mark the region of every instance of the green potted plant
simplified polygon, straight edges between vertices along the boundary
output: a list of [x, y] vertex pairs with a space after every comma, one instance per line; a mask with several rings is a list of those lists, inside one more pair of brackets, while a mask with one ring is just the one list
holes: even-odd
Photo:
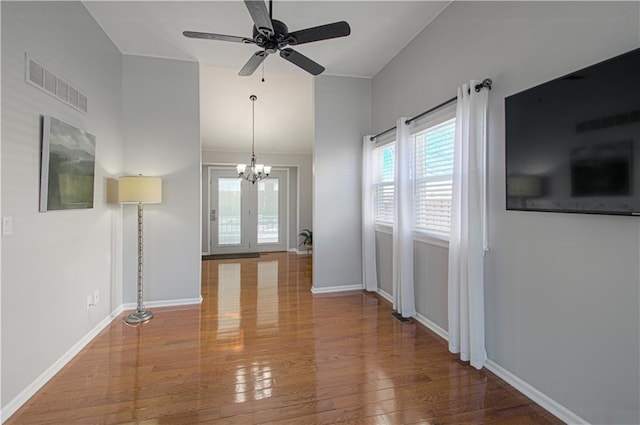
[[298, 236], [301, 237], [301, 242], [300, 240], [299, 246], [303, 246], [308, 250], [306, 251], [311, 251], [312, 247], [312, 236], [313, 234], [311, 230], [307, 229], [304, 229], [300, 232]]

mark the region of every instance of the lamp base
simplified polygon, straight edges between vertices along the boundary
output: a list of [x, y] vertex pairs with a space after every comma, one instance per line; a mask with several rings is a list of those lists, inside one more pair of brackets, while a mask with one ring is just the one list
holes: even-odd
[[131, 324], [137, 324], [146, 322], [150, 321], [153, 317], [153, 313], [151, 311], [147, 310], [142, 310], [144, 311], [137, 311], [129, 315], [125, 318], [125, 322]]

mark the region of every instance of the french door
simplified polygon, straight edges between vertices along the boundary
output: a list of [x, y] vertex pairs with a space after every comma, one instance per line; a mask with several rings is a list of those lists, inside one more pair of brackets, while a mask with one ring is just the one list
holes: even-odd
[[284, 170], [273, 170], [268, 178], [253, 184], [245, 180], [238, 179], [235, 168], [226, 168], [210, 167], [210, 209], [209, 213], [210, 227], [210, 253], [264, 252], [271, 251], [287, 251], [288, 210], [288, 172]]

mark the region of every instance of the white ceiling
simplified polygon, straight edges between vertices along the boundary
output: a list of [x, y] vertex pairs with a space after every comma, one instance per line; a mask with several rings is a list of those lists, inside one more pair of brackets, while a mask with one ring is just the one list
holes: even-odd
[[261, 74], [248, 77], [238, 77], [236, 69], [200, 66], [201, 136], [205, 150], [215, 150], [231, 152], [250, 151], [251, 145], [251, 106], [250, 95], [255, 94], [257, 98], [255, 105], [255, 127], [256, 153], [264, 152], [275, 153], [311, 153], [314, 134], [313, 105], [313, 77], [305, 72], [266, 73], [265, 82], [261, 82]]
[[[256, 103], [256, 148], [271, 152], [310, 152], [313, 134], [312, 76], [276, 55], [271, 55], [265, 62], [266, 83], [260, 83], [261, 68], [251, 77], [237, 77], [237, 72], [257, 49], [254, 45], [185, 38], [181, 33], [185, 30], [252, 37], [252, 20], [242, 0], [227, 1], [84, 1], [85, 6], [122, 53], [200, 62], [201, 66], [201, 118], [203, 148], [210, 150], [246, 150], [245, 144], [250, 143], [251, 127], [249, 94], [254, 93], [260, 97]], [[450, 1], [300, 1], [276, 0], [273, 4], [273, 17], [286, 23], [291, 31], [343, 20], [351, 25], [351, 36], [296, 46], [295, 49], [326, 67], [325, 75], [372, 77], [401, 50], [436, 16], [448, 5]]]

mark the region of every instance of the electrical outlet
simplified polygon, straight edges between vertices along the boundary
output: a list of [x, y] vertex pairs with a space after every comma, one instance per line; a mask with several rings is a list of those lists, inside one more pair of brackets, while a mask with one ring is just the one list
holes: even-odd
[[96, 289], [94, 292], [93, 299], [93, 304], [97, 306], [99, 302], [99, 290]]
[[11, 235], [13, 231], [12, 228], [12, 217], [10, 216], [4, 216], [6, 217], [2, 217], [2, 235], [5, 236]]
[[88, 297], [87, 295], [86, 307], [87, 305], [87, 310], [91, 309], [93, 306], [94, 305], [92, 296], [90, 294]]

